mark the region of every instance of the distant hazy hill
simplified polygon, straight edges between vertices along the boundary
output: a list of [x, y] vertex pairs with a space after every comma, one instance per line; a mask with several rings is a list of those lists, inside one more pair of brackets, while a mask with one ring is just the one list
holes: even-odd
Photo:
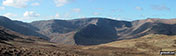
[[14, 31], [25, 35], [29, 35], [41, 37], [49, 40], [52, 42], [54, 42], [62, 44], [67, 44], [76, 45], [74, 44], [81, 45], [93, 45], [102, 44], [118, 40], [127, 39], [131, 39], [140, 37], [145, 35], [152, 34], [159, 34], [172, 35], [176, 35], [176, 19], [157, 19], [151, 18], [144, 20], [138, 20], [130, 22], [128, 21], [122, 21], [114, 20], [106, 18], [86, 18], [71, 20], [53, 20], [39, 21], [35, 21], [30, 23], [26, 23], [18, 21], [13, 21], [5, 17], [1, 16], [0, 19], [0, 26], [2, 26]]

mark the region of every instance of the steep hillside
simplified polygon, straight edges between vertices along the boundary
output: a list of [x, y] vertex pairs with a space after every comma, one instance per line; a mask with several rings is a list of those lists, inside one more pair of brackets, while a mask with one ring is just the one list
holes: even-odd
[[36, 32], [35, 30], [40, 30], [36, 28], [27, 23], [25, 23], [18, 21], [13, 21], [6, 17], [2, 16], [0, 16], [0, 26], [2, 26], [13, 31], [17, 32], [21, 34], [32, 36], [37, 36], [45, 39], [49, 39], [47, 37], [41, 34]]
[[124, 21], [118, 21], [105, 18], [83, 18], [85, 19], [68, 20], [55, 20], [43, 21], [39, 21], [33, 22], [30, 24], [40, 29], [41, 30], [37, 32], [41, 32], [40, 33], [47, 36], [50, 37], [52, 42], [57, 42], [65, 44], [66, 43], [72, 43], [72, 44], [74, 43], [80, 45], [92, 45], [104, 43], [111, 42], [117, 40], [118, 37], [117, 34], [116, 28], [121, 28], [130, 27], [132, 26], [130, 22]]
[[[42, 31], [38, 31], [44, 35], [46, 35], [52, 39], [51, 41], [56, 42], [60, 42], [65, 44], [66, 43], [72, 44], [74, 43], [80, 45], [94, 45], [99, 44], [106, 43], [118, 40], [125, 39], [131, 39], [140, 37], [145, 35], [152, 34], [161, 34], [170, 35], [174, 35], [176, 34], [175, 31], [176, 23], [175, 19], [162, 19], [150, 18], [143, 20], [139, 20], [130, 22], [126, 21], [121, 21], [113, 20], [105, 18], [85, 18], [85, 19], [67, 20], [56, 20], [44, 21], [40, 21], [44, 23], [42, 23], [41, 24], [47, 24], [47, 26], [51, 26], [49, 27], [50, 31], [49, 29], [48, 31], [48, 27], [42, 27], [40, 28], [45, 28], [47, 29], [42, 29]], [[40, 22], [39, 22], [35, 22], [31, 24], [37, 27], [40, 27], [40, 23]], [[46, 22], [52, 22], [52, 24], [49, 24], [45, 23]]]
[[175, 26], [176, 28], [176, 23], [175, 19], [162, 19], [148, 18], [149, 19], [141, 20], [137, 20], [132, 22], [132, 27], [128, 28], [124, 29], [126, 30], [119, 31], [119, 35], [121, 37], [118, 39], [126, 39], [137, 38], [145, 35], [152, 34], [159, 34], [172, 35], [176, 35], [175, 29], [176, 31]]
[[10, 33], [7, 33], [3, 27], [0, 27], [0, 42], [3, 43], [4, 41], [13, 40], [15, 38], [19, 38], [19, 36], [8, 34]]
[[76, 44], [83, 45], [95, 45], [99, 44], [106, 43], [110, 42], [115, 41], [118, 39], [118, 34], [117, 36], [118, 32], [117, 33], [116, 28], [131, 27], [130, 22], [117, 21], [108, 19], [100, 19], [102, 18], [98, 19], [97, 20], [96, 24], [90, 24], [85, 27], [81, 29], [76, 33], [74, 37]]

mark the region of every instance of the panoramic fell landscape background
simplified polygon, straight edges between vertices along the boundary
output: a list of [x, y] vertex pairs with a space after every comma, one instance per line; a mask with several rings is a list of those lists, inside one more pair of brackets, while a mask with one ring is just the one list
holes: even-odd
[[0, 56], [171, 56], [169, 55], [162, 55], [161, 51], [172, 51], [176, 53], [176, 11], [175, 0], [0, 0]]

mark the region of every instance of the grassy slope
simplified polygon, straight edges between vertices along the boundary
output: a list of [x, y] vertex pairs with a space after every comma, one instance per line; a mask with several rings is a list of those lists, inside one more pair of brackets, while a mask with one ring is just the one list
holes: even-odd
[[28, 55], [31, 56], [29, 55], [36, 56], [49, 56], [47, 55], [54, 56], [59, 56], [57, 55], [62, 56], [152, 56], [149, 54], [147, 54], [143, 52], [141, 52], [135, 49], [129, 48], [121, 48], [113, 47], [103, 46], [96, 48], [92, 47], [90, 48], [86, 48], [89, 46], [77, 46], [61, 45], [56, 44], [52, 43], [44, 42], [39, 41], [41, 42], [35, 41], [37, 42], [33, 41], [35, 42], [26, 41], [26, 39], [23, 43], [23, 40], [17, 39], [14, 41], [7, 41], [8, 44], [11, 44], [9, 45], [1, 43], [0, 44], [0, 56], [14, 56], [12, 55], [17, 56], [15, 55], [22, 56]]
[[123, 40], [110, 43], [106, 44], [99, 45], [102, 46], [107, 46], [116, 47], [131, 48], [136, 48], [138, 50], [151, 54], [157, 55], [160, 53], [158, 52], [162, 50], [169, 51], [176, 51], [176, 36], [169, 36], [165, 35], [153, 34], [149, 34], [151, 35], [147, 35], [140, 38], [128, 40]]

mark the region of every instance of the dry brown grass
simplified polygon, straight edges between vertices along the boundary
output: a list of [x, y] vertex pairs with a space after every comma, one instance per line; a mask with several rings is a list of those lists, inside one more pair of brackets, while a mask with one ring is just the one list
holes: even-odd
[[159, 56], [159, 52], [162, 50], [169, 51], [176, 51], [176, 42], [175, 44], [176, 40], [176, 36], [158, 35], [160, 34], [149, 34], [151, 35], [147, 35], [140, 38], [128, 40], [123, 40], [110, 43], [106, 44], [99, 45], [102, 46], [107, 46], [116, 47], [131, 48], [136, 48], [138, 50], [142, 51], [146, 53], [156, 55], [154, 56]]

